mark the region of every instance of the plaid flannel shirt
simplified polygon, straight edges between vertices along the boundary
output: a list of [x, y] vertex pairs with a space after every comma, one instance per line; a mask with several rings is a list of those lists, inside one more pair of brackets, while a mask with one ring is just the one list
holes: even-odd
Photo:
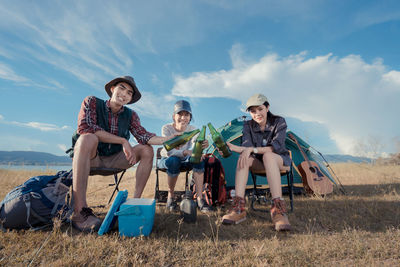
[[[77, 130], [79, 134], [92, 133], [103, 130], [97, 123], [96, 104], [96, 98], [93, 96], [88, 96], [83, 100], [80, 111], [78, 117], [78, 130]], [[147, 144], [150, 138], [152, 138], [156, 134], [147, 131], [140, 123], [140, 120], [137, 113], [132, 110], [132, 118], [131, 123], [129, 127], [131, 133], [135, 138], [139, 144]], [[109, 110], [108, 115], [109, 113], [108, 119], [110, 131], [111, 134], [118, 135], [118, 117], [123, 111], [122, 107], [117, 113], [111, 113], [110, 101], [106, 100], [106, 105]]]

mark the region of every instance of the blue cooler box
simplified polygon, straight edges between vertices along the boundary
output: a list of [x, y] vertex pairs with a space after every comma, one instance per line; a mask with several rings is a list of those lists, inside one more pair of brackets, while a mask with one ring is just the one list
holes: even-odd
[[115, 216], [118, 216], [118, 222], [119, 232], [121, 236], [126, 236], [131, 237], [138, 236], [142, 235], [147, 236], [151, 233], [154, 222], [155, 208], [155, 199], [137, 198], [130, 198], [123, 202], [120, 206], [119, 211], [115, 213]]

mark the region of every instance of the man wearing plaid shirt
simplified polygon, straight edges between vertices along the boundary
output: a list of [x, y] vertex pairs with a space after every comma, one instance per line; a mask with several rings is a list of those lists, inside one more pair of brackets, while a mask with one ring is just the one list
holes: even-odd
[[[136, 112], [126, 107], [125, 105], [135, 103], [142, 97], [133, 78], [129, 76], [122, 76], [114, 79], [105, 85], [105, 90], [111, 98], [107, 101], [91, 96], [86, 97], [83, 102], [78, 117], [78, 126], [77, 133], [79, 137], [74, 145], [73, 168], [73, 185], [74, 213], [72, 217], [72, 223], [75, 228], [82, 231], [97, 230], [101, 224], [100, 219], [95, 216], [87, 204], [86, 199], [87, 184], [90, 168], [95, 167], [117, 168], [126, 169], [139, 162], [136, 172], [135, 198], [140, 198], [151, 172], [154, 154], [151, 145], [160, 145], [173, 137], [161, 137], [149, 132], [140, 124], [140, 120]], [[128, 140], [131, 133], [139, 143], [132, 147]]]

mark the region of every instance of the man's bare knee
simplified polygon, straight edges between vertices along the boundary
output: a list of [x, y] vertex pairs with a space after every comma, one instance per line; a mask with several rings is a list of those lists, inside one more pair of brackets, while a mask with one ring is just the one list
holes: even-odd
[[90, 153], [92, 156], [93, 157], [95, 156], [95, 152], [97, 148], [99, 141], [98, 137], [94, 134], [88, 133], [90, 134], [84, 134], [80, 136], [76, 143], [74, 147], [74, 152], [75, 154], [86, 153]]
[[152, 161], [154, 156], [154, 152], [152, 146], [148, 145], [141, 145], [139, 149], [140, 157], [140, 159], [141, 161], [148, 160]]

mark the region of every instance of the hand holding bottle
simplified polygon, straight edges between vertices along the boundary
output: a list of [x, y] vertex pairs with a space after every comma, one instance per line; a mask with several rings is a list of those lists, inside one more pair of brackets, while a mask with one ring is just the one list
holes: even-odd
[[208, 127], [209, 127], [212, 138], [214, 142], [214, 143], [219, 150], [222, 151], [222, 157], [226, 158], [230, 156], [232, 154], [230, 150], [224, 140], [221, 134], [218, 132], [216, 130], [211, 123], [208, 123]]
[[180, 135], [176, 135], [176, 136], [164, 142], [163, 145], [167, 151], [169, 151], [189, 141], [191, 141], [189, 140], [198, 133], [201, 131], [197, 129], [189, 132], [185, 132]]
[[202, 146], [203, 150], [209, 147], [209, 143], [208, 140], [204, 140], [202, 143]]
[[199, 135], [196, 140], [195, 145], [190, 158], [190, 162], [196, 164], [201, 162], [202, 156], [202, 152], [205, 147], [207, 147], [204, 145], [209, 143], [207, 142], [206, 144], [205, 140], [206, 126], [203, 126], [201, 131]]

